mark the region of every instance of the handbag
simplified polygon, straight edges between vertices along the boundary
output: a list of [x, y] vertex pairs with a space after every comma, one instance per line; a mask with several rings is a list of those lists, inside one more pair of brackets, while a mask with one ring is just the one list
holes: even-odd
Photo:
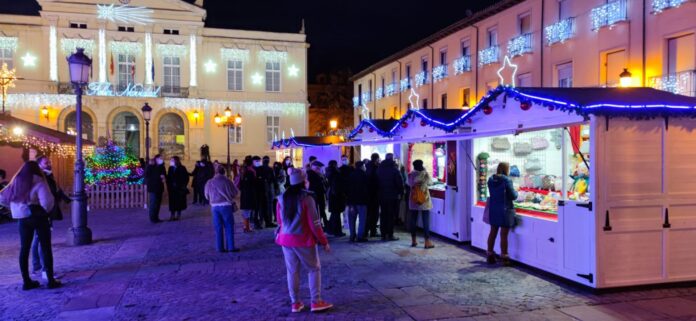
[[490, 218], [489, 203], [491, 202], [486, 202], [486, 204], [484, 208], [483, 217], [482, 219], [484, 223], [489, 224], [490, 224]]
[[521, 174], [519, 169], [517, 165], [512, 165], [510, 169], [510, 176], [513, 177], [520, 177]]
[[521, 142], [519, 143], [515, 143], [513, 146], [513, 153], [517, 156], [525, 156], [531, 154], [533, 149], [532, 150], [532, 145], [529, 143]]
[[421, 205], [425, 203], [427, 198], [425, 192], [423, 191], [422, 184], [420, 184], [413, 186], [415, 187], [411, 189], [410, 197], [412, 202], [413, 201], [416, 205]]
[[509, 150], [511, 146], [510, 147], [510, 143], [508, 139], [504, 137], [500, 137], [496, 138], [492, 138], [491, 143], [491, 147], [493, 150], [502, 151]]
[[49, 213], [40, 205], [36, 204], [29, 204], [28, 208], [30, 212], [30, 215], [36, 217], [43, 217], [47, 218], [49, 217]]
[[542, 137], [533, 137], [531, 140], [532, 148], [535, 150], [542, 150], [546, 149], [549, 145], [549, 144], [548, 140]]
[[524, 168], [528, 171], [538, 171], [542, 169], [541, 162], [538, 158], [532, 157], [529, 158], [525, 160]]

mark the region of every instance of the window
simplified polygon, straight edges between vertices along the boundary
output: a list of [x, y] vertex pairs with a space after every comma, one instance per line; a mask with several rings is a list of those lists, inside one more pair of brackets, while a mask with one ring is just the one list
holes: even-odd
[[604, 80], [605, 80], [604, 85], [608, 87], [614, 87], [620, 85], [620, 75], [623, 71], [626, 66], [626, 55], [624, 50], [606, 53], [604, 58], [605, 64], [604, 73], [605, 71]]
[[280, 67], [280, 62], [266, 62], [266, 91], [273, 92], [279, 92], [281, 83], [280, 78], [281, 74]]
[[[93, 120], [91, 116], [87, 113], [83, 111], [82, 114], [82, 138], [93, 141], [94, 137], [94, 129]], [[77, 129], [76, 112], [72, 110], [66, 117], [64, 123], [64, 130], [66, 134], [73, 135], [77, 135]]]
[[128, 86], [130, 84], [134, 83], [135, 69], [135, 57], [131, 54], [121, 53], [123, 54], [118, 54], [118, 86], [120, 91], [125, 90]]
[[694, 61], [694, 56], [696, 55], [694, 45], [694, 34], [689, 34], [681, 37], [671, 38], [667, 40], [667, 55], [666, 74], [673, 75], [684, 71], [696, 69]]
[[447, 109], [447, 94], [442, 94], [441, 97], [441, 108], [443, 109]]
[[228, 91], [243, 91], [243, 62], [240, 60], [228, 60], [227, 67], [227, 71]]
[[112, 123], [112, 139], [117, 145], [125, 148], [136, 156], [140, 156], [140, 122], [136, 115], [131, 112], [125, 111], [117, 114]]
[[382, 109], [382, 119], [386, 119], [386, 109]]
[[368, 82], [367, 100], [369, 101], [370, 100], [372, 96], [373, 84], [371, 78]]
[[183, 157], [185, 154], [185, 132], [184, 123], [182, 117], [174, 113], [167, 113], [160, 118], [158, 126], [158, 151], [165, 158], [169, 158], [173, 156]]
[[446, 65], [447, 63], [447, 48], [442, 48], [440, 51], [440, 65]]
[[180, 58], [172, 56], [165, 56], [163, 59], [163, 84], [162, 93], [166, 95], [169, 94], [179, 94], [180, 90]]
[[422, 100], [422, 104], [421, 108], [424, 109], [428, 109], [428, 100], [429, 99], [425, 98]]
[[0, 48], [0, 65], [1, 67], [3, 63], [7, 64], [9, 70], [13, 68], [13, 59], [14, 53], [13, 49], [9, 48]]
[[236, 125], [236, 126], [229, 128], [230, 142], [233, 144], [241, 144], [243, 140], [242, 141], [243, 136], [242, 131], [243, 133], [243, 129], [242, 125]]
[[163, 33], [166, 34], [179, 35], [179, 30], [171, 29], [164, 29]]
[[464, 57], [469, 56], [470, 54], [470, 43], [468, 39], [461, 41], [461, 56]]
[[85, 23], [74, 22], [70, 22], [70, 28], [83, 29], [87, 29], [87, 24]]
[[391, 84], [396, 85], [398, 82], [397, 76], [397, 72], [396, 69], [393, 69], [391, 73]]
[[408, 83], [407, 88], [410, 89], [411, 87], [411, 65], [409, 64], [407, 64], [405, 68], [406, 72], [406, 76], [407, 82]]
[[118, 31], [123, 32], [134, 32], [134, 27], [122, 26], [118, 26]]
[[519, 32], [520, 34], [524, 34], [531, 33], [531, 14], [529, 13], [524, 13], [518, 17], [518, 24]]
[[270, 142], [269, 143], [273, 141], [274, 137], [278, 137], [280, 133], [279, 124], [280, 117], [278, 116], [267, 116], [267, 142]]
[[518, 76], [516, 82], [517, 82], [516, 86], [521, 87], [532, 87], [532, 80], [531, 73], [526, 73]]
[[383, 76], [381, 76], [381, 86], [382, 92], [384, 95], [385, 89], [385, 77]]
[[421, 71], [427, 74], [428, 68], [428, 58], [425, 56], [421, 58]]
[[559, 21], [571, 18], [570, 9], [570, 4], [571, 0], [559, 0]]
[[463, 88], [461, 91], [461, 95], [462, 107], [468, 107], [470, 106], [469, 101], [470, 103], [470, 89], [468, 88]]
[[361, 106], [363, 102], [362, 101], [362, 84], [358, 84], [358, 105], [360, 105]]
[[493, 47], [498, 45], [497, 30], [495, 27], [493, 28], [488, 29], [487, 34], [488, 47]]
[[557, 66], [558, 83], [558, 87], [572, 87], [573, 85], [572, 72], [572, 63], [566, 63]]

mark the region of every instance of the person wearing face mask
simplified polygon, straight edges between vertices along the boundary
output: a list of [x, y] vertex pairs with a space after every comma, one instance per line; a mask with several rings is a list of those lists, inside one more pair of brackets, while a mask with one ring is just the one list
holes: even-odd
[[181, 217], [181, 212], [187, 208], [187, 195], [189, 191], [187, 187], [189, 179], [189, 174], [186, 168], [182, 165], [179, 156], [173, 156], [170, 161], [170, 166], [166, 178], [169, 199], [170, 221], [179, 220]]
[[151, 159], [144, 173], [144, 182], [147, 186], [148, 198], [148, 208], [149, 218], [152, 223], [157, 223], [161, 222], [159, 215], [165, 183], [165, 179], [166, 173], [163, 166], [164, 162], [160, 154]]
[[[362, 160], [355, 163], [355, 168], [350, 174], [346, 183], [346, 197], [348, 209], [350, 236], [350, 242], [367, 242], [366, 228], [367, 206], [369, 199], [369, 192], [367, 188], [369, 180], [366, 171], [365, 163]], [[356, 220], [359, 222], [356, 234]]]
[[270, 157], [264, 155], [261, 166], [257, 168], [258, 177], [263, 180], [260, 182], [262, 189], [262, 199], [259, 208], [260, 214], [266, 228], [274, 228], [278, 226], [273, 223], [273, 201], [275, 197], [275, 192], [276, 178], [273, 170], [270, 166]]
[[253, 156], [251, 160], [253, 165], [253, 169], [255, 173], [254, 190], [254, 199], [256, 203], [254, 207], [254, 212], [252, 215], [253, 219], [254, 229], [258, 230], [262, 229], [263, 211], [262, 207], [265, 202], [265, 197], [266, 193], [265, 188], [265, 179], [263, 173], [261, 157], [257, 156]]

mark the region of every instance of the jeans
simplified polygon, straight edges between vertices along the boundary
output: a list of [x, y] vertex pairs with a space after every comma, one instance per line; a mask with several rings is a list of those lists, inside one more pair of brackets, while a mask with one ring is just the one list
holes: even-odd
[[151, 222], [156, 222], [160, 220], [159, 216], [160, 208], [162, 200], [162, 193], [152, 192], [148, 192], [148, 210], [149, 218]]
[[44, 261], [42, 255], [38, 237], [38, 233], [34, 233], [34, 235], [31, 246], [32, 268], [33, 271], [44, 271]]
[[409, 220], [410, 222], [409, 229], [412, 235], [415, 236], [417, 231], [417, 224], [419, 213], [421, 214], [422, 222], [424, 232], [424, 236], [427, 240], [430, 236], [430, 219], [429, 221], [430, 215], [429, 210], [411, 210]]
[[394, 234], [394, 221], [395, 221], [399, 206], [399, 199], [389, 199], [387, 200], [380, 200], [380, 231], [383, 238], [393, 238]]
[[366, 238], [367, 236], [365, 230], [366, 225], [367, 209], [367, 205], [352, 205], [348, 207], [348, 211], [350, 235], [350, 239], [356, 238], [356, 218], [358, 221], [357, 238]]
[[36, 233], [40, 244], [40, 248], [43, 259], [45, 272], [49, 281], [54, 280], [53, 259], [51, 243], [51, 236], [50, 223], [48, 217], [34, 215], [19, 220], [20, 249], [19, 262], [22, 278], [25, 283], [31, 281], [28, 264], [32, 241]]
[[224, 206], [216, 206], [212, 207], [213, 223], [216, 235], [216, 246], [218, 251], [221, 252], [230, 251], [234, 249], [234, 218], [231, 204]]
[[318, 250], [316, 246], [311, 247], [282, 247], [287, 273], [288, 290], [292, 303], [297, 303], [301, 301], [299, 297], [300, 277], [300, 264], [308, 271], [309, 283], [308, 281], [312, 302], [317, 302], [321, 301], [321, 266], [318, 254]]

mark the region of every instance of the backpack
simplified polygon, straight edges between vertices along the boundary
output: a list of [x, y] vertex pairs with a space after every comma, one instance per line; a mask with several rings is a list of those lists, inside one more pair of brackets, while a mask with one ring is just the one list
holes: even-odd
[[411, 189], [410, 198], [415, 204], [420, 205], [424, 204], [425, 203], [427, 198], [426, 194], [421, 185], [422, 184], [418, 184]]

